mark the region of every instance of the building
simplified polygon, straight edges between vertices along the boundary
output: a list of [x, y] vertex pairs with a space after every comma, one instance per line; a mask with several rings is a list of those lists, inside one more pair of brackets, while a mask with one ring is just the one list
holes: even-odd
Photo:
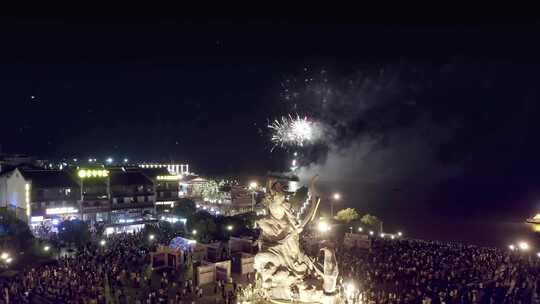
[[155, 192], [153, 182], [140, 171], [116, 170], [110, 172], [109, 183], [110, 181], [110, 197], [111, 201], [110, 224], [140, 223], [155, 216]]
[[143, 164], [139, 164], [139, 167], [147, 169], [166, 168], [171, 175], [190, 175], [191, 173], [189, 170], [189, 165], [187, 164], [173, 163], [141, 163]]
[[67, 171], [53, 170], [39, 170], [33, 169], [15, 168], [14, 170], [3, 173], [0, 177], [0, 206], [14, 210], [17, 216], [32, 223], [36, 223], [59, 217], [63, 218], [72, 217], [77, 217], [79, 212], [80, 188], [72, 176]]
[[108, 222], [111, 203], [110, 199], [109, 176], [109, 171], [101, 167], [94, 167], [92, 168], [82, 168], [72, 175], [77, 177], [76, 178], [82, 190], [79, 195], [81, 219], [91, 223]]
[[183, 177], [180, 175], [175, 175], [170, 173], [166, 168], [163, 167], [159, 168], [143, 168], [137, 169], [153, 182], [156, 196], [156, 201], [155, 203], [157, 212], [162, 213], [169, 212], [171, 208], [173, 208], [180, 198], [180, 181]]

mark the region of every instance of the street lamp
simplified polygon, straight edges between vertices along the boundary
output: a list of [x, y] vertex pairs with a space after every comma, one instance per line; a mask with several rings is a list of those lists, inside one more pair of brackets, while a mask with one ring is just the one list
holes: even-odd
[[1, 254], [0, 257], [2, 260], [6, 260], [9, 256], [9, 254], [4, 252], [4, 253]]
[[44, 248], [43, 248], [45, 252], [49, 251], [50, 250], [50, 246], [44, 246]]
[[106, 245], [106, 241], [105, 240], [101, 240], [100, 243], [101, 246], [105, 246]]
[[113, 162], [113, 158], [112, 157], [108, 157], [106, 160], [107, 163], [110, 164]]
[[232, 231], [233, 230], [233, 226], [231, 225], [229, 225], [225, 228], [229, 231]]
[[402, 232], [398, 231], [400, 232], [397, 232], [397, 234], [400, 238], [402, 236]]
[[12, 258], [10, 257], [5, 260], [7, 262], [5, 263], [9, 263], [8, 264], [12, 262]]
[[373, 236], [374, 232], [370, 230], [369, 233], [369, 235]]
[[509, 249], [513, 251], [517, 248], [514, 247], [516, 246], [512, 244], [510, 246], [509, 244]]
[[339, 193], [335, 193], [332, 195], [331, 206], [331, 217], [333, 217], [334, 211], [334, 203], [335, 201], [339, 201], [341, 198], [341, 194]]
[[363, 230], [363, 228], [362, 227], [358, 227], [358, 232], [362, 232]]
[[194, 229], [192, 232], [193, 235], [196, 235], [197, 234], [197, 230]]
[[150, 241], [154, 240], [155, 236], [156, 235], [151, 234], [149, 235], [149, 239]]

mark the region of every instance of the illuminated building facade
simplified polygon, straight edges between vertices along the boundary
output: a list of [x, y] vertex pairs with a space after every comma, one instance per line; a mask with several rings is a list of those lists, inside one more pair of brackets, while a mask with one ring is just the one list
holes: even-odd
[[1, 178], [3, 186], [0, 190], [3, 194], [1, 198], [1, 205], [15, 211], [16, 215], [20, 218], [32, 223], [39, 223], [45, 220], [55, 218], [75, 218], [79, 217], [80, 186], [67, 171], [55, 170], [42, 170], [17, 168], [13, 170], [2, 174]]
[[111, 206], [110, 217], [110, 224], [142, 223], [147, 219], [155, 218], [155, 194], [153, 182], [140, 171], [118, 170], [112, 170], [109, 177]]
[[141, 225], [146, 222], [156, 220], [161, 214], [169, 212], [180, 199], [182, 175], [171, 174], [167, 168], [113, 167], [96, 166], [92, 167], [67, 168], [60, 170], [20, 167], [0, 173], [0, 207], [6, 207], [15, 211], [18, 217], [33, 225], [56, 223], [64, 219], [76, 218], [89, 222], [91, 226], [97, 223], [102, 223], [109, 226], [114, 225]]
[[143, 163], [138, 165], [140, 166], [138, 167], [145, 169], [155, 169], [164, 168], [172, 175], [190, 175], [191, 173], [189, 170], [189, 165], [187, 164], [173, 163]]
[[167, 168], [161, 167], [163, 168], [140, 168], [139, 171], [152, 181], [154, 185], [156, 211], [160, 214], [169, 212], [176, 204], [180, 198], [180, 182], [184, 176], [171, 174], [170, 173]]

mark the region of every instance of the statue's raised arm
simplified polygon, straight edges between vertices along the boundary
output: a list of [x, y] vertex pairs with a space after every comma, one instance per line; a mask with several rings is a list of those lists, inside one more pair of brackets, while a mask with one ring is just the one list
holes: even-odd
[[310, 185], [308, 191], [308, 198], [309, 202], [308, 206], [308, 210], [305, 215], [301, 221], [300, 225], [300, 229], [302, 229], [310, 222], [314, 219], [318, 209], [320, 202], [320, 198], [316, 187], [316, 183], [318, 180], [319, 176], [315, 175], [311, 180]]

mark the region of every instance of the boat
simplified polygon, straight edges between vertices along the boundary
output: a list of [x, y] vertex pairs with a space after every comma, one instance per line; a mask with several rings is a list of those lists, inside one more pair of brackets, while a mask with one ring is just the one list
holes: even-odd
[[540, 213], [539, 213], [534, 216], [534, 217], [526, 219], [526, 222], [532, 224], [540, 224]]

